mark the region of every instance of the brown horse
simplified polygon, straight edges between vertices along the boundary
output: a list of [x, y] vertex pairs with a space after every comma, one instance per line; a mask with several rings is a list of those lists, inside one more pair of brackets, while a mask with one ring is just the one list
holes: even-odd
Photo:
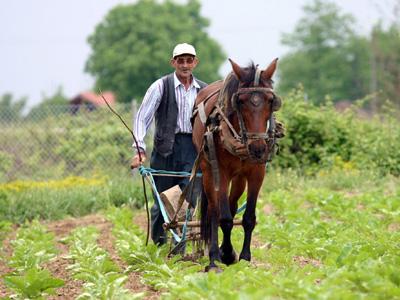
[[[193, 141], [199, 153], [199, 163], [203, 176], [203, 190], [201, 202], [201, 236], [209, 247], [209, 253], [210, 263], [205, 270], [218, 269], [215, 261], [221, 261], [228, 265], [238, 261], [231, 242], [231, 231], [233, 227], [233, 219], [238, 209], [238, 200], [245, 190], [247, 184], [247, 196], [246, 209], [243, 216], [242, 223], [244, 230], [244, 244], [238, 259], [251, 260], [250, 246], [252, 233], [256, 223], [255, 209], [258, 196], [265, 174], [265, 165], [274, 150], [274, 123], [273, 112], [279, 109], [281, 102], [272, 89], [272, 76], [276, 70], [277, 58], [265, 70], [261, 70], [252, 64], [244, 69], [230, 59], [233, 71], [224, 81], [218, 81], [210, 85], [201, 91], [196, 99], [195, 112], [193, 120]], [[223, 238], [222, 245], [218, 248], [218, 226], [222, 226]]]

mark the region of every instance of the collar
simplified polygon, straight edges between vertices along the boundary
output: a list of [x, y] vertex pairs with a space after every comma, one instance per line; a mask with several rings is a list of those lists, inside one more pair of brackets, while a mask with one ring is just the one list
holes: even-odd
[[[183, 85], [180, 81], [176, 75], [176, 72], [174, 72], [174, 87], [176, 88], [180, 85], [182, 84]], [[190, 87], [194, 87], [193, 86], [198, 89], [200, 88], [200, 86], [192, 74], [192, 79], [193, 79], [191, 84]]]

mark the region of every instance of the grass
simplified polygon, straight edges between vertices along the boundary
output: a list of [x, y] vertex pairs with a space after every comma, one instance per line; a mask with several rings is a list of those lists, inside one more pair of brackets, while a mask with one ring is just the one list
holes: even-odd
[[104, 209], [111, 205], [119, 206], [123, 204], [128, 204], [134, 207], [142, 207], [143, 203], [141, 186], [138, 180], [134, 180], [130, 177], [97, 177], [91, 178], [75, 177], [57, 181], [41, 182], [28, 181], [30, 182], [19, 181], [0, 185], [0, 219], [10, 221], [14, 223], [22, 223], [28, 220], [38, 219], [55, 220], [64, 218], [68, 216], [78, 217]]

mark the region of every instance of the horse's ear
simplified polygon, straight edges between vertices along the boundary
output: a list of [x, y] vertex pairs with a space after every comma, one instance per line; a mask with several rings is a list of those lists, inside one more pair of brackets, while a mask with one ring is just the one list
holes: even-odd
[[272, 77], [276, 69], [278, 58], [275, 58], [270, 64], [261, 74], [262, 79], [266, 80], [270, 80]]
[[244, 77], [245, 73], [243, 69], [237, 64], [232, 60], [229, 57], [228, 61], [229, 60], [232, 66], [233, 71], [239, 80], [240, 82]]

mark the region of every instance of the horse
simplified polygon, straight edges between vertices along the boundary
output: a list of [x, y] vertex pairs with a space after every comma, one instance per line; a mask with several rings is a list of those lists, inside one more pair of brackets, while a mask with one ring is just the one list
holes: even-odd
[[[247, 193], [246, 208], [241, 222], [244, 230], [244, 238], [243, 245], [239, 258], [247, 261], [251, 261], [251, 252], [250, 248], [252, 233], [256, 223], [256, 217], [255, 212], [258, 195], [264, 179], [266, 162], [270, 160], [274, 150], [275, 141], [273, 112], [279, 110], [282, 101], [275, 94], [272, 86], [273, 82], [272, 78], [277, 66], [277, 57], [263, 71], [252, 63], [243, 68], [229, 58], [233, 70], [224, 81], [220, 80], [211, 84], [199, 92], [195, 102], [195, 107], [192, 120], [193, 130], [193, 142], [199, 154], [198, 159], [198, 164], [202, 172], [202, 186], [200, 216], [200, 226], [201, 238], [208, 247], [209, 263], [205, 271], [215, 270], [221, 271], [215, 262], [219, 261], [227, 265], [237, 262], [237, 257], [231, 242], [231, 233], [234, 224], [233, 220], [238, 208], [238, 200], [245, 190], [247, 184]], [[223, 236], [222, 244], [218, 248], [218, 226], [222, 228]]]

